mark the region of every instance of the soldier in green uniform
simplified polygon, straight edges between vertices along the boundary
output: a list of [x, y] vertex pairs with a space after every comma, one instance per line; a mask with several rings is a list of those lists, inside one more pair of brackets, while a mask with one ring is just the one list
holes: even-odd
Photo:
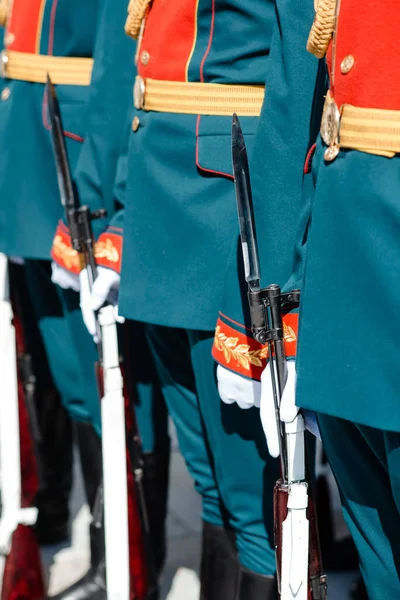
[[[75, 172], [75, 182], [81, 202], [89, 206], [93, 211], [103, 207], [107, 212], [107, 222], [119, 211], [126, 176], [126, 133], [124, 129], [127, 111], [131, 112], [131, 92], [134, 67], [135, 43], [121, 33], [126, 16], [126, 0], [104, 0], [101, 10], [96, 41], [95, 61], [92, 75], [88, 105], [85, 140]], [[129, 364], [130, 375], [136, 386], [134, 402], [144, 455], [144, 488], [157, 570], [161, 571], [166, 556], [166, 534], [165, 527], [169, 470], [170, 443], [168, 431], [168, 417], [164, 399], [158, 386], [153, 364], [144, 335], [143, 327], [139, 322], [127, 321], [121, 332], [121, 342], [126, 354], [125, 363]], [[72, 282], [68, 276], [79, 271], [77, 256], [72, 247], [67, 226], [61, 219], [55, 233], [51, 254], [56, 267], [55, 272], [67, 288]], [[112, 287], [121, 259], [121, 249], [115, 242], [114, 227], [110, 227], [107, 235], [102, 235], [95, 247], [95, 251], [100, 281], [106, 279], [108, 287]], [[85, 310], [88, 291], [86, 273], [81, 271], [80, 305], [85, 323], [93, 336], [95, 329], [92, 310]], [[93, 221], [94, 230], [100, 230], [106, 226], [104, 221]], [[113, 300], [116, 294], [110, 293], [109, 301]]]
[[[102, 203], [108, 196], [114, 180], [119, 141], [118, 123], [126, 112], [124, 97], [115, 95], [114, 90], [129, 72], [133, 59], [133, 44], [119, 35], [125, 16], [125, 10], [114, 11], [108, 2], [92, 0], [88, 3], [64, 6], [50, 1], [31, 2], [16, 0], [8, 12], [5, 39], [5, 51], [2, 57], [4, 83], [0, 117], [3, 142], [0, 197], [0, 250], [24, 258], [29, 295], [44, 341], [55, 381], [75, 425], [89, 504], [92, 510], [101, 480], [100, 407], [94, 374], [95, 346], [84, 325], [79, 304], [79, 282], [76, 255], [68, 249], [68, 231], [60, 221], [52, 253], [53, 261], [52, 269], [50, 251], [58, 220], [62, 214], [53, 154], [48, 128], [44, 89], [47, 71], [57, 87], [69, 160], [82, 202]], [[137, 394], [141, 410], [138, 418], [147, 426], [145, 489], [152, 526], [158, 536], [159, 563], [163, 562], [169, 443], [165, 410], [159, 409], [158, 429], [154, 428], [150, 405], [160, 397], [152, 370], [144, 351], [136, 357], [138, 379]], [[105, 597], [103, 528], [97, 523], [91, 527], [92, 564], [89, 574], [58, 598]], [[117, 72], [118, 80], [108, 83], [111, 94], [107, 104], [97, 85], [102, 70], [129, 53], [125, 71]], [[117, 31], [121, 42], [107, 46]], [[97, 59], [92, 84], [89, 88], [94, 57]], [[105, 248], [102, 255], [110, 256]]]
[[[131, 2], [127, 26], [129, 33], [138, 38], [135, 107], [131, 122], [124, 211], [119, 212], [99, 239], [102, 249], [107, 241], [120, 252], [124, 240], [119, 310], [122, 315], [144, 322], [170, 414], [176, 424], [180, 446], [198, 490], [202, 494], [204, 527], [201, 578], [201, 597], [207, 600], [275, 598], [275, 560], [272, 536], [272, 489], [278, 474], [278, 464], [268, 458], [264, 435], [255, 408], [243, 413], [236, 407], [220, 406], [211, 352], [215, 322], [222, 292], [222, 280], [237, 222], [231, 163], [230, 138], [232, 112], [238, 112], [250, 146], [257, 128], [267, 75], [272, 29], [275, 17], [275, 3], [191, 1], [166, 4], [159, 0]], [[94, 286], [92, 309], [100, 306], [111, 286], [106, 279], [99, 277]]]
[[[38, 517], [35, 526], [36, 535], [41, 545], [67, 543], [70, 534], [69, 511], [69, 500], [72, 484], [72, 432], [71, 423], [68, 413], [62, 403], [59, 392], [54, 383], [40, 330], [29, 297], [26, 272], [22, 257], [10, 257], [11, 264], [9, 269], [13, 296], [23, 328], [30, 367], [24, 370], [24, 377], [34, 378], [34, 392], [32, 408], [35, 413], [35, 426], [32, 431], [39, 468], [39, 489], [35, 500], [38, 511]], [[3, 49], [4, 28], [8, 15], [8, 2], [4, 0], [0, 3], [0, 26], [1, 38], [0, 45]], [[0, 78], [0, 105], [7, 101], [10, 95], [10, 90], [5, 81]], [[7, 153], [5, 148], [2, 156], [6, 157]]]
[[[329, 85], [316, 152], [313, 160], [314, 196], [308, 207], [308, 227], [299, 240], [306, 240], [298, 352], [296, 363], [297, 378], [296, 401], [298, 406], [316, 411], [327, 455], [340, 489], [344, 515], [358, 550], [361, 570], [370, 600], [395, 599], [400, 597], [400, 486], [400, 412], [398, 406], [397, 351], [399, 263], [399, 203], [398, 154], [400, 150], [400, 91], [396, 53], [400, 15], [397, 6], [370, 3], [367, 7], [359, 1], [338, 3], [334, 0], [323, 7], [318, 5], [308, 47], [318, 58], [326, 57]], [[378, 69], [383, 52], [389, 59]]]
[[[394, 599], [400, 596], [399, 497], [399, 421], [396, 358], [398, 315], [396, 298], [398, 279], [398, 174], [400, 89], [398, 85], [396, 51], [399, 11], [394, 5], [333, 1], [316, 4], [316, 16], [307, 48], [319, 58], [326, 58], [329, 83], [322, 120], [319, 110], [316, 115], [321, 125], [321, 134], [313, 150], [310, 193], [303, 196], [302, 210], [304, 214], [296, 244], [296, 258], [287, 287], [302, 287], [296, 370], [288, 369], [291, 380], [285, 391], [281, 418], [288, 422], [296, 404], [301, 408], [316, 411], [325, 449], [340, 490], [344, 515], [358, 550], [362, 573], [370, 600]], [[261, 387], [261, 401], [272, 404], [272, 394]], [[284, 175], [299, 174], [302, 165], [294, 165], [294, 170]], [[383, 67], [378, 67], [382, 54], [388, 57]], [[249, 373], [255, 378], [260, 377], [262, 364], [258, 373]], [[297, 371], [297, 387], [293, 383]], [[312, 105], [312, 93], [307, 101]]]

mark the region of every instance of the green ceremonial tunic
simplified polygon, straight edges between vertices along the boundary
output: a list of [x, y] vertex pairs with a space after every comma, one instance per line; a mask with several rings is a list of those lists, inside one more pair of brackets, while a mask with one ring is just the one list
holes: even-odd
[[315, 193], [312, 204], [311, 223], [308, 231], [306, 273], [303, 291], [297, 366], [297, 401], [300, 406], [387, 431], [400, 431], [400, 409], [398, 401], [397, 348], [399, 321], [398, 317], [397, 290], [400, 285], [399, 264], [398, 158], [389, 159], [355, 151], [343, 151], [332, 164], [324, 163], [323, 148], [319, 143], [314, 159]]
[[[0, 129], [3, 136], [0, 191], [0, 249], [6, 253], [22, 256], [26, 259], [26, 268], [31, 298], [42, 333], [55, 381], [72, 417], [77, 420], [91, 420], [100, 433], [100, 408], [93, 367], [96, 357], [96, 350], [82, 320], [78, 293], [62, 290], [50, 283], [50, 251], [58, 219], [62, 214], [53, 154], [47, 121], [43, 83], [5, 79], [3, 85], [3, 101], [0, 105]], [[96, 58], [92, 86], [70, 85], [57, 85], [69, 160], [81, 200], [104, 205], [103, 198], [111, 198], [120, 141], [117, 122], [124, 122], [129, 89], [126, 85], [126, 96], [113, 93], [123, 79], [131, 80], [131, 62], [121, 60], [121, 55], [133, 58], [133, 44], [120, 34], [125, 18], [125, 6], [118, 11], [109, 3], [96, 1], [64, 5], [46, 1], [39, 7], [35, 3], [16, 0], [9, 16], [5, 39], [7, 50], [17, 53], [37, 54], [71, 58]], [[108, 96], [99, 90], [98, 81], [103, 79], [103, 70], [109, 73], [108, 60], [112, 64], [126, 63], [126, 70], [113, 70], [114, 81], [109, 80]], [[109, 44], [114, 35], [117, 42]]]
[[[340, 116], [337, 153], [325, 155], [325, 143], [320, 139], [313, 161], [314, 196], [306, 205], [308, 210], [308, 224], [298, 238], [305, 243], [306, 256], [302, 292], [297, 371], [297, 400], [299, 405], [337, 417], [386, 431], [400, 431], [399, 387], [397, 373], [397, 343], [400, 324], [397, 299], [400, 283], [398, 234], [400, 221], [398, 168], [399, 162], [396, 129], [400, 106], [399, 86], [395, 85], [398, 66], [395, 56], [400, 15], [395, 6], [371, 3], [360, 19], [353, 20], [358, 6], [345, 0], [341, 5], [336, 24], [336, 35], [327, 52], [326, 61], [329, 78], [329, 96]], [[322, 136], [329, 141], [329, 127], [336, 120], [328, 118], [329, 110], [323, 117]], [[391, 62], [378, 69], [380, 47], [388, 51]], [[366, 41], [372, 30], [379, 49], [375, 52]], [[346, 112], [349, 105], [356, 115], [362, 113], [358, 120]], [[382, 151], [393, 151], [392, 158], [380, 155]], [[385, 124], [384, 118], [388, 113], [394, 123]], [[364, 147], [371, 150], [365, 152], [354, 149]]]
[[[59, 4], [48, 0], [15, 0], [10, 6], [3, 44], [10, 59], [6, 64], [0, 106], [0, 140], [2, 160], [0, 164], [0, 251], [25, 258], [25, 274], [29, 296], [45, 346], [55, 384], [72, 418], [79, 421], [91, 421], [100, 433], [100, 413], [93, 367], [96, 354], [95, 349], [81, 319], [78, 294], [70, 290], [64, 291], [51, 283], [50, 250], [55, 228], [62, 211], [48, 126], [43, 82], [28, 82], [21, 78], [40, 79], [40, 64], [46, 64], [47, 56], [86, 59], [87, 85], [57, 85], [70, 161], [73, 169], [81, 151], [85, 127], [85, 116], [99, 7], [97, 0], [91, 0], [82, 7], [80, 3]], [[36, 62], [36, 67], [20, 69], [27, 60]], [[19, 71], [13, 70], [16, 59], [19, 64]]]
[[[120, 300], [121, 315], [151, 323], [195, 329], [213, 330], [222, 290], [222, 279], [233, 237], [236, 231], [236, 213], [231, 161], [231, 116], [191, 115], [134, 110], [140, 122], [137, 132], [131, 132], [129, 152], [124, 222], [124, 243]], [[139, 61], [138, 73], [155, 79], [230, 84], [264, 84], [265, 80], [274, 12], [273, 2], [241, 2], [234, 0], [219, 2], [186, 0], [182, 15], [173, 5], [159, 36], [166, 36], [155, 42], [159, 24], [156, 17], [148, 21], [139, 54], [149, 48], [150, 59], [145, 69]], [[196, 14], [197, 28], [184, 27], [182, 35], [186, 35], [190, 42], [185, 47], [183, 39], [173, 56], [167, 56], [174, 51], [173, 37], [179, 29], [180, 20], [188, 9], [191, 15]], [[242, 117], [242, 123], [250, 146], [259, 119], [255, 117]], [[155, 1], [152, 10], [158, 9]]]
[[[0, 250], [8, 254], [32, 258], [49, 259], [52, 241], [58, 218], [62, 215], [50, 138], [46, 130], [47, 120], [43, 84], [17, 80], [5, 79], [0, 107], [0, 142], [2, 159], [0, 165]], [[56, 5], [50, 0], [43, 2], [23, 0], [14, 0], [5, 34], [5, 48], [16, 52], [71, 57], [92, 57], [94, 48], [99, 0], [88, 0], [84, 3], [77, 0]], [[88, 97], [88, 86], [60, 85], [57, 89], [60, 102], [69, 158], [73, 168], [76, 163], [80, 152], [86, 125], [86, 105]]]
[[[370, 600], [395, 600], [400, 597], [400, 518], [400, 422], [397, 350], [399, 331], [398, 291], [400, 284], [399, 262], [400, 234], [398, 136], [396, 130], [400, 106], [396, 59], [399, 13], [395, 5], [370, 2], [367, 6], [360, 3], [342, 0], [335, 24], [335, 35], [326, 56], [330, 78], [330, 95], [340, 116], [337, 152], [333, 145], [327, 155], [323, 140], [318, 140], [312, 168], [315, 191], [304, 203], [309, 217], [299, 236], [299, 273], [303, 269], [298, 351], [296, 365], [297, 375], [296, 404], [316, 411], [326, 454], [339, 486], [344, 514], [359, 554], [361, 570]], [[335, 123], [335, 118], [323, 118], [322, 133], [327, 141], [330, 126]], [[346, 116], [348, 106], [354, 114], [361, 108], [362, 115], [356, 122]], [[390, 58], [381, 66], [381, 48]], [[369, 148], [372, 153], [360, 151], [353, 148]], [[384, 117], [391, 114], [392, 121], [387, 124]], [[382, 149], [392, 158], [381, 156]], [[394, 146], [387, 141], [390, 134]]]

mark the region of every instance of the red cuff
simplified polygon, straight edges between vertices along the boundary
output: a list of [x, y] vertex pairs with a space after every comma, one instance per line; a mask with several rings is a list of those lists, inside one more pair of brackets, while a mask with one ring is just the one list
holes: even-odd
[[107, 231], [101, 234], [95, 246], [95, 255], [97, 264], [111, 269], [119, 273], [120, 273], [121, 269], [122, 248], [123, 236]]
[[[261, 374], [267, 364], [268, 354], [268, 347], [260, 344], [255, 340], [243, 325], [243, 332], [235, 329], [219, 318], [217, 324], [214, 340], [213, 351], [213, 357], [218, 363], [232, 371], [251, 379], [257, 380], [261, 380]], [[285, 348], [287, 357], [294, 357], [296, 354], [298, 323], [298, 313], [289, 313], [283, 317], [285, 338]]]
[[78, 275], [83, 267], [82, 262], [82, 258], [76, 250], [72, 246], [69, 231], [62, 221], [59, 221], [53, 242], [51, 253], [52, 259], [59, 265], [70, 272]]

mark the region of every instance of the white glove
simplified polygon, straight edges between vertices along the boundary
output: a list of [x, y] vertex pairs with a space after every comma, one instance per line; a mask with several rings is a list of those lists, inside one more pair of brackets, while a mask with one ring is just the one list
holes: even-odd
[[110, 269], [100, 266], [98, 269], [98, 275], [90, 292], [87, 270], [86, 268], [82, 270], [79, 277], [80, 283], [80, 305], [84, 322], [90, 334], [94, 337], [94, 342], [98, 341], [96, 334], [95, 317], [94, 312], [100, 309], [106, 301], [115, 306], [116, 319], [122, 323], [124, 319], [118, 316], [118, 295], [120, 280], [120, 275], [116, 272]]
[[217, 371], [218, 390], [221, 400], [226, 404], [232, 404], [236, 402], [241, 409], [248, 409], [254, 406], [259, 407], [260, 403], [261, 386], [260, 382], [245, 378], [219, 365], [218, 364]]
[[70, 272], [59, 265], [54, 261], [51, 263], [52, 273], [51, 279], [53, 283], [58, 285], [63, 289], [71, 289], [76, 292], [79, 292], [80, 289], [79, 276], [75, 274]]
[[[279, 457], [279, 435], [276, 418], [271, 373], [271, 360], [264, 370], [261, 376], [261, 387], [260, 416], [263, 428], [266, 438], [269, 452], [272, 457]], [[281, 420], [288, 422], [292, 421], [297, 415], [299, 410], [295, 405], [295, 384], [296, 380], [295, 363], [289, 360], [287, 364], [288, 371], [286, 384], [282, 398], [280, 416]]]
[[[276, 421], [275, 408], [271, 375], [271, 361], [264, 370], [261, 377], [261, 388], [260, 415], [263, 428], [266, 438], [269, 452], [272, 457], [279, 457], [279, 434]], [[291, 423], [296, 417], [300, 409], [296, 405], [295, 401], [296, 379], [295, 361], [287, 361], [287, 379], [281, 401], [280, 412], [280, 419], [285, 423]], [[306, 428], [316, 437], [320, 438], [319, 431], [315, 416], [311, 411], [303, 410], [302, 412], [305, 422]]]

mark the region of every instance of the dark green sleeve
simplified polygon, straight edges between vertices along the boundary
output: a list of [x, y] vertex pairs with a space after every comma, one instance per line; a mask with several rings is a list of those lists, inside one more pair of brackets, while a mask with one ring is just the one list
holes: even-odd
[[96, 39], [94, 58], [94, 65], [86, 114], [87, 125], [85, 139], [74, 175], [81, 202], [89, 205], [94, 208], [105, 207], [111, 219], [116, 209], [113, 193], [119, 155], [126, 128], [127, 114], [132, 103], [132, 93], [135, 74], [134, 58], [135, 54], [135, 43], [123, 32], [127, 13], [127, 0], [103, 0]]
[[125, 193], [127, 177], [128, 149], [129, 132], [131, 128], [131, 116], [129, 115], [122, 141], [117, 162], [112, 194], [113, 202], [113, 213], [106, 227], [99, 237], [96, 246], [96, 256], [98, 264], [116, 271], [120, 273], [121, 267], [123, 237]]
[[[304, 166], [307, 154], [314, 141], [316, 135], [312, 117], [318, 69], [318, 60], [306, 52], [307, 37], [313, 21], [314, 11], [313, 0], [276, 0], [276, 19], [267, 68], [266, 94], [250, 161], [253, 196], [263, 287], [275, 282], [283, 287], [292, 275], [296, 242], [301, 223], [304, 218], [303, 191]], [[218, 321], [214, 357], [220, 364], [249, 378], [259, 379], [265, 364], [265, 354], [252, 337], [240, 247], [236, 238], [227, 272], [224, 296]], [[244, 360], [237, 364], [235, 360], [226, 361], [223, 346], [224, 337], [238, 339], [242, 349], [248, 347], [247, 369], [243, 368]], [[294, 353], [297, 321], [295, 315], [290, 315], [291, 344], [287, 349], [289, 355]]]
[[[96, 40], [94, 52], [94, 63], [88, 101], [85, 111], [85, 132], [84, 139], [76, 167], [73, 174], [81, 204], [86, 204], [93, 210], [105, 208], [107, 212], [107, 218], [93, 222], [94, 233], [96, 238], [109, 227], [120, 207], [118, 200], [114, 196], [116, 176], [121, 150], [125, 148], [128, 135], [126, 124], [132, 109], [132, 93], [136, 70], [134, 62], [136, 45], [123, 31], [127, 13], [127, 0], [101, 0], [96, 33]], [[115, 257], [121, 252], [115, 248], [122, 246], [122, 241], [115, 238], [115, 243], [113, 247], [110, 240], [101, 248], [100, 256], [111, 259], [110, 265], [119, 264]], [[113, 232], [117, 237], [122, 236], [122, 229], [116, 226]], [[67, 227], [60, 222], [56, 234]]]

